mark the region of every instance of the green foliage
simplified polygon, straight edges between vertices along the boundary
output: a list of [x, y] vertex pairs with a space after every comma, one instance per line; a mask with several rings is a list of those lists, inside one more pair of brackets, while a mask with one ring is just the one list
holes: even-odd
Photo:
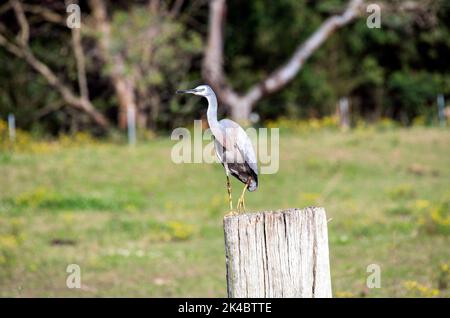
[[[152, 14], [145, 6], [136, 6], [127, 11], [117, 10], [112, 17], [112, 34], [111, 54], [121, 54], [125, 60], [125, 73], [136, 80], [137, 98], [138, 105], [149, 113], [152, 127], [156, 127], [157, 122], [160, 126], [165, 124], [166, 114], [171, 112], [172, 108], [167, 106], [169, 102], [162, 97], [169, 91], [173, 92], [187, 79], [187, 75], [191, 65], [191, 60], [201, 52], [203, 43], [199, 33], [174, 19], [167, 16]], [[110, 73], [113, 65], [106, 65], [106, 72]]]
[[186, 62], [201, 51], [202, 41], [198, 33], [188, 29], [181, 23], [166, 17], [152, 15], [147, 8], [139, 7], [134, 7], [129, 11], [116, 11], [112, 19], [112, 34], [113, 42], [111, 46], [112, 53], [121, 53], [125, 55], [126, 65], [126, 71], [135, 76], [139, 77], [138, 85], [140, 89], [148, 89], [148, 87], [159, 87], [181, 79], [187, 71], [189, 66]]
[[337, 130], [339, 126], [338, 125], [338, 118], [335, 116], [331, 116], [329, 117], [325, 117], [318, 119], [313, 118], [308, 120], [293, 120], [282, 117], [275, 121], [267, 121], [266, 125], [269, 128], [279, 128], [283, 131], [295, 132], [300, 133], [306, 133], [318, 131], [323, 131], [324, 129], [333, 130]]
[[427, 115], [431, 112], [427, 109], [434, 104], [437, 94], [442, 91], [441, 82], [441, 76], [423, 72], [415, 74], [411, 74], [411, 72], [405, 72], [400, 71], [392, 73], [388, 81], [388, 89], [391, 93], [391, 103], [408, 115], [408, 118], [413, 118], [419, 115]]
[[450, 263], [441, 263], [438, 270], [437, 280], [438, 278], [438, 286], [440, 290], [444, 290], [448, 288], [450, 285]]
[[6, 122], [0, 119], [0, 150], [5, 157], [5, 159], [10, 151], [17, 152], [27, 152], [43, 154], [56, 151], [65, 148], [98, 144], [97, 140], [93, 138], [90, 134], [83, 132], [78, 132], [70, 135], [62, 134], [57, 137], [52, 139], [52, 143], [48, 140], [40, 138], [22, 129], [16, 129], [16, 133], [14, 141], [11, 141], [8, 134], [8, 127]]
[[20, 219], [14, 218], [8, 218], [1, 217], [0, 220], [0, 279], [4, 278], [1, 276], [9, 275], [12, 268], [16, 264], [17, 260], [20, 255], [20, 249], [25, 239], [25, 236], [23, 232], [23, 225]]
[[160, 222], [152, 220], [144, 222], [127, 217], [123, 218], [118, 218], [118, 217], [111, 220], [108, 226], [108, 231], [120, 232], [129, 238], [134, 239], [144, 238], [146, 241], [153, 242], [168, 242], [183, 241], [191, 239], [196, 232], [196, 228], [192, 225], [187, 223], [173, 220], [165, 222]]
[[411, 184], [407, 184], [405, 183], [391, 188], [387, 190], [387, 193], [392, 200], [397, 200], [413, 198], [415, 194], [414, 188]]
[[436, 297], [440, 294], [439, 290], [420, 283], [416, 281], [405, 281], [403, 284], [405, 289], [407, 290], [407, 296], [410, 297], [417, 297], [424, 298]]
[[[281, 116], [296, 117], [326, 116], [333, 113], [338, 99], [343, 96], [353, 96], [352, 110], [355, 114], [371, 118], [381, 116], [395, 119], [409, 125], [416, 116], [426, 116], [428, 124], [436, 115], [435, 99], [438, 93], [449, 94], [448, 77], [450, 66], [446, 57], [450, 48], [450, 29], [447, 22], [450, 8], [441, 1], [435, 3], [426, 16], [416, 17], [414, 12], [403, 13], [383, 11], [382, 25], [381, 29], [368, 29], [363, 18], [333, 34], [321, 48], [316, 52], [289, 86], [275, 95], [260, 102], [256, 108], [263, 119], [273, 119]], [[233, 15], [228, 17], [226, 45], [226, 61], [230, 68], [232, 83], [242, 90], [259, 80], [285, 62], [297, 46], [313, 32], [328, 15], [341, 11], [346, 2], [333, 0], [314, 2], [292, 1], [272, 2], [269, 6], [263, 1], [252, 1], [244, 4], [231, 1], [230, 5]], [[436, 19], [443, 23], [432, 23]]]
[[450, 235], [450, 199], [449, 201], [428, 207], [419, 217], [418, 223], [423, 231], [428, 234], [433, 234]]
[[18, 208], [39, 208], [51, 210], [66, 210], [70, 209], [77, 210], [117, 210], [125, 208], [128, 204], [126, 201], [124, 202], [118, 199], [114, 200], [106, 200], [93, 196], [72, 196], [63, 195], [50, 189], [43, 187], [38, 187], [32, 190], [22, 193], [13, 199], [13, 204]]

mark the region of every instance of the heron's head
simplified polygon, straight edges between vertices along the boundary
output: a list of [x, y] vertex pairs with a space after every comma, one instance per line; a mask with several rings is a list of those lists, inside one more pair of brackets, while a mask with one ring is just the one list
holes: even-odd
[[213, 90], [207, 85], [200, 85], [193, 89], [183, 90], [179, 90], [175, 93], [180, 94], [194, 94], [200, 96], [206, 97], [214, 94]]

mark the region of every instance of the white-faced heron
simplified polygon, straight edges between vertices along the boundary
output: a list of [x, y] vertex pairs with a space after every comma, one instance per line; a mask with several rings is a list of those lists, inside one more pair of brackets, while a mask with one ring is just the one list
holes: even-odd
[[258, 186], [258, 170], [255, 152], [250, 139], [242, 127], [232, 120], [228, 119], [217, 120], [217, 99], [213, 90], [207, 85], [201, 85], [193, 89], [176, 91], [178, 94], [187, 93], [205, 97], [208, 101], [207, 120], [214, 138], [216, 155], [224, 167], [227, 179], [227, 187], [229, 199], [230, 212], [233, 213], [233, 209], [231, 189], [231, 185], [229, 177], [230, 174], [245, 184], [244, 188], [237, 204], [237, 211], [242, 213], [245, 209], [245, 204], [244, 197], [246, 189], [251, 192], [256, 190]]

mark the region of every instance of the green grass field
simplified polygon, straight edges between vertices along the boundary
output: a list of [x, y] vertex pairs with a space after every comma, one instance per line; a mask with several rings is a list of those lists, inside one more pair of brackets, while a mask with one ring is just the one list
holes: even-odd
[[[217, 164], [173, 164], [170, 157], [173, 140], [161, 137], [141, 144], [132, 149], [122, 144], [104, 143], [89, 143], [34, 152], [2, 152], [0, 156], [0, 296], [27, 297], [46, 296], [77, 297], [110, 296], [165, 297], [226, 297], [225, 265], [222, 218], [227, 209], [225, 178], [222, 166]], [[416, 127], [411, 129], [357, 130], [344, 133], [326, 130], [302, 134], [282, 133], [280, 144], [280, 168], [278, 174], [261, 176], [259, 191], [246, 195], [248, 210], [265, 210], [316, 205], [325, 207], [329, 219], [329, 238], [333, 293], [339, 297], [364, 297], [450, 296], [450, 129]], [[67, 289], [66, 284], [66, 266], [73, 263], [81, 266], [82, 289]], [[367, 266], [373, 262], [381, 267], [381, 289], [366, 288]], [[235, 202], [242, 185], [233, 180]]]

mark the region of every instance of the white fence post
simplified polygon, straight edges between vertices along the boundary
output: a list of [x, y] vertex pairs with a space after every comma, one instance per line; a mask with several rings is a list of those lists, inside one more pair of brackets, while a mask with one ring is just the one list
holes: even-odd
[[12, 113], [8, 115], [8, 126], [9, 138], [11, 142], [14, 142], [16, 137], [16, 132], [15, 117]]
[[127, 123], [128, 137], [128, 141], [129, 145], [135, 145], [136, 143], [136, 111], [134, 107], [128, 107], [127, 110]]

